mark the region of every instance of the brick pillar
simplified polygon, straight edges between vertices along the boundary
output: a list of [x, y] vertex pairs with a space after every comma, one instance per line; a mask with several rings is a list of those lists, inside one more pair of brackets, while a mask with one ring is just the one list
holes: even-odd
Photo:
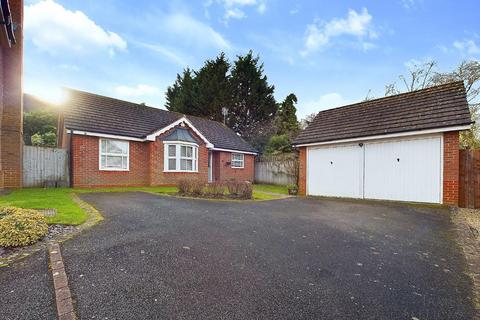
[[450, 205], [458, 206], [459, 196], [459, 131], [445, 132], [443, 136], [444, 146], [443, 181], [443, 203]]
[[18, 188], [22, 186], [22, 162], [23, 140], [23, 89], [22, 85], [23, 63], [23, 0], [10, 1], [10, 7], [12, 14], [13, 21], [19, 25], [15, 32], [16, 42], [11, 48], [2, 47], [1, 50], [2, 73], [0, 79], [3, 84], [3, 102], [2, 100], [3, 111], [1, 115], [0, 148], [1, 172], [0, 176], [3, 176], [3, 187], [8, 188]]
[[307, 151], [307, 147], [302, 147], [300, 148], [299, 149], [299, 173], [298, 182], [299, 192], [298, 190], [299, 195], [306, 195], [306, 162], [307, 158], [306, 155]]

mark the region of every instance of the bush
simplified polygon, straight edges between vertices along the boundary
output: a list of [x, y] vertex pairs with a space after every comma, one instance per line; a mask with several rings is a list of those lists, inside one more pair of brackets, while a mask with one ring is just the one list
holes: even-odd
[[249, 182], [245, 182], [231, 181], [227, 183], [227, 187], [229, 192], [232, 197], [244, 199], [252, 199], [253, 193], [253, 187], [251, 183]]
[[196, 195], [201, 195], [205, 186], [205, 184], [199, 180], [197, 179], [182, 179], [178, 181], [178, 185], [179, 193], [182, 194], [189, 195], [187, 194]]
[[48, 228], [45, 217], [37, 211], [29, 209], [24, 209], [12, 207], [5, 207], [0, 209], [0, 246], [7, 247], [12, 247], [23, 246], [35, 243], [38, 240], [47, 234]]
[[213, 197], [220, 197], [224, 196], [226, 189], [226, 185], [220, 182], [214, 182], [209, 184], [208, 184], [205, 189], [205, 195]]
[[286, 135], [273, 135], [269, 140], [266, 146], [265, 151], [267, 154], [278, 154], [291, 152], [292, 150], [290, 138]]

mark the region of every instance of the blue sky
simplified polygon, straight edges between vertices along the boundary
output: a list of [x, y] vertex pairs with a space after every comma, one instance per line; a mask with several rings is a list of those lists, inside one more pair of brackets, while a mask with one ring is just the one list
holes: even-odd
[[25, 91], [50, 100], [59, 99], [61, 86], [66, 86], [163, 108], [166, 89], [184, 67], [199, 68], [205, 59], [214, 57], [223, 50], [231, 60], [251, 49], [261, 57], [270, 83], [275, 85], [275, 96], [279, 101], [292, 92], [299, 98], [298, 113], [300, 117], [313, 112], [361, 100], [372, 90], [370, 96], [382, 97], [385, 84], [398, 80], [398, 75], [405, 73], [408, 65], [430, 59], [438, 60], [440, 71], [448, 71], [465, 59], [480, 59], [480, 33], [478, 19], [479, 1], [404, 0], [378, 1], [289, 1], [272, 0], [138, 1], [124, 0], [45, 0], [39, 1], [25, 0], [25, 56], [24, 83]]

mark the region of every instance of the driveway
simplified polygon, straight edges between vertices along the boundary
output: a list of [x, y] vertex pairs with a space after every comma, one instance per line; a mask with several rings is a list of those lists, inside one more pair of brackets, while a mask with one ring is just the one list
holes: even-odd
[[82, 319], [370, 319], [470, 319], [473, 314], [470, 279], [464, 275], [465, 263], [454, 242], [447, 209], [356, 202], [292, 198], [283, 200], [245, 203], [179, 199], [140, 193], [94, 193], [81, 196], [104, 214], [106, 221], [63, 245], [63, 255], [78, 315]]

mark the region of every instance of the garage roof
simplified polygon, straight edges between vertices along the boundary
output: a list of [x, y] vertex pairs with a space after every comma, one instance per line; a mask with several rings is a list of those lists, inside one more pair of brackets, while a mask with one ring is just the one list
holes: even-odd
[[463, 81], [459, 81], [410, 92], [340, 107], [319, 112], [312, 122], [294, 141], [294, 145], [323, 142], [406, 132], [466, 125], [472, 124], [471, 117], [466, 98], [466, 93]]

